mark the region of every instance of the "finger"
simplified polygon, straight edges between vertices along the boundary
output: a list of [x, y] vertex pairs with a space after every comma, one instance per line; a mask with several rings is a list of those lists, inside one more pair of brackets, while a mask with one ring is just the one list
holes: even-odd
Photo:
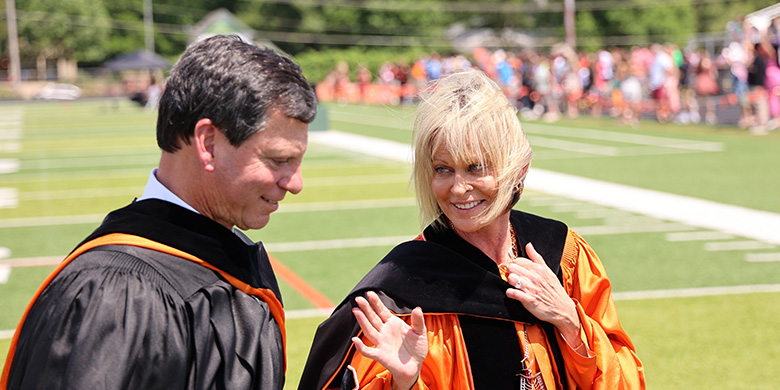
[[532, 306], [533, 297], [527, 292], [523, 290], [519, 289], [512, 288], [508, 288], [505, 293], [508, 298], [516, 300], [523, 304], [523, 306], [530, 310]]
[[372, 306], [366, 298], [362, 297], [356, 297], [355, 300], [361, 310], [365, 316], [370, 322], [374, 328], [379, 329], [383, 326], [384, 322], [378, 315]]
[[526, 253], [528, 254], [528, 258], [535, 263], [540, 264], [546, 264], [543, 258], [535, 249], [532, 243], [529, 242], [526, 246]]
[[420, 307], [416, 307], [411, 314], [411, 327], [414, 332], [419, 335], [423, 335], [427, 332], [426, 328], [422, 309]]
[[375, 344], [378, 339], [379, 335], [378, 328], [375, 328], [373, 324], [368, 320], [363, 311], [358, 308], [353, 308], [352, 312], [365, 335], [371, 342]]
[[376, 293], [370, 290], [367, 294], [368, 299], [371, 305], [374, 312], [376, 313], [383, 323], [389, 320], [393, 315], [381, 301]]
[[526, 275], [533, 271], [537, 265], [532, 261], [528, 259], [524, 258], [515, 258], [512, 263], [507, 266], [507, 270], [509, 274]]
[[376, 352], [376, 348], [372, 348], [365, 345], [359, 337], [353, 337], [352, 340], [355, 347], [358, 352], [362, 355], [371, 359], [375, 359], [377, 356]]
[[514, 289], [521, 289], [527, 285], [525, 284], [523, 279], [519, 274], [511, 273], [510, 273], [507, 278], [507, 282], [511, 285], [512, 285]]

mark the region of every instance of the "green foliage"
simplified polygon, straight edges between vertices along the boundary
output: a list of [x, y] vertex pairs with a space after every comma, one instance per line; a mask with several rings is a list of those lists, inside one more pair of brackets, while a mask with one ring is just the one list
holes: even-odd
[[578, 42], [582, 47], [591, 50], [610, 45], [661, 43], [671, 42], [683, 47], [696, 32], [696, 10], [691, 4], [672, 7], [617, 8], [595, 11], [578, 11], [577, 16], [577, 22]]
[[[447, 31], [455, 24], [464, 28], [487, 28], [498, 32], [506, 28], [519, 30], [531, 35], [563, 40], [563, 16], [560, 11], [528, 12], [484, 12], [450, 11], [454, 5], [475, 3], [469, 0], [395, 0], [386, 8], [375, 8], [361, 2], [277, 2], [226, 0], [191, 0], [184, 4], [176, 0], [154, 0], [155, 52], [172, 59], [178, 57], [189, 42], [189, 30], [211, 11], [221, 8], [227, 9], [256, 31], [257, 39], [268, 39], [288, 53], [306, 60], [311, 78], [319, 80], [340, 60], [347, 60], [353, 72], [361, 61], [374, 71], [382, 61], [393, 60], [392, 52], [415, 51], [408, 47], [447, 50]], [[20, 40], [23, 58], [29, 67], [41, 53], [50, 58], [65, 57], [95, 66], [115, 56], [144, 47], [143, 0], [17, 0]], [[737, 17], [774, 4], [774, 0], [752, 0], [659, 6], [652, 0], [633, 0], [620, 7], [608, 9], [591, 9], [585, 2], [576, 15], [577, 40], [580, 49], [590, 51], [607, 46], [671, 42], [683, 47], [697, 34], [724, 33], [727, 23]], [[540, 2], [528, 0], [484, 0], [479, 4], [528, 4], [529, 9], [538, 9]], [[6, 30], [0, 22], [0, 50], [4, 49]], [[550, 0], [551, 9], [559, 9], [562, 0]], [[365, 54], [378, 55], [380, 59], [370, 58]]]
[[719, 2], [703, 3], [696, 5], [697, 25], [697, 31], [704, 32], [722, 32], [726, 27], [727, 23], [736, 19], [737, 17], [746, 15], [760, 9], [776, 4], [776, 0], [741, 0], [743, 1], [725, 2]]
[[578, 12], [576, 15], [576, 22], [577, 40], [579, 47], [587, 51], [593, 52], [604, 46], [603, 41], [599, 33], [600, 25], [593, 13], [589, 12]]
[[102, 0], [24, 0], [16, 2], [17, 8], [24, 17], [19, 18], [18, 29], [20, 40], [20, 51], [24, 54], [33, 57], [43, 56], [47, 58], [64, 58], [82, 61], [91, 61], [98, 60], [107, 56], [105, 50], [107, 37], [110, 33], [110, 24], [107, 11]]

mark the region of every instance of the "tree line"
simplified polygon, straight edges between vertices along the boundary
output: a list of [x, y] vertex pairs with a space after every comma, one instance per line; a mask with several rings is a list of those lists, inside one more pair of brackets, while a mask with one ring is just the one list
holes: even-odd
[[[397, 51], [414, 46], [424, 51], [451, 50], [449, 37], [465, 31], [522, 32], [542, 46], [550, 47], [564, 38], [563, 0], [484, 0], [477, 2], [466, 0], [318, 0], [191, 0], [184, 2], [173, 0], [150, 0], [153, 11], [155, 52], [174, 60], [188, 44], [192, 27], [211, 11], [221, 8], [231, 11], [255, 32], [255, 37], [269, 40], [293, 56], [347, 49]], [[78, 62], [80, 66], [98, 66], [113, 56], [144, 48], [144, 0], [16, 0], [19, 45], [23, 68], [35, 67], [43, 61], [64, 60]], [[770, 0], [690, 0], [685, 2], [660, 0], [596, 0], [576, 3], [576, 32], [579, 49], [594, 50], [601, 47], [670, 42], [683, 46], [693, 37], [723, 33], [727, 22], [742, 14], [747, 14], [775, 3]], [[3, 57], [8, 57], [8, 38], [3, 17], [1, 33]]]

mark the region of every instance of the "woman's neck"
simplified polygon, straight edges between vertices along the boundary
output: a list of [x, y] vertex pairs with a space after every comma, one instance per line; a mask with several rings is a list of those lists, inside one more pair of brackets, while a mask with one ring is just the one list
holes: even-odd
[[489, 224], [479, 229], [472, 232], [464, 232], [451, 225], [456, 234], [472, 245], [479, 249], [495, 262], [497, 266], [501, 265], [512, 260], [515, 256], [511, 256], [512, 248], [512, 235], [510, 232], [509, 213], [497, 217], [498, 218]]

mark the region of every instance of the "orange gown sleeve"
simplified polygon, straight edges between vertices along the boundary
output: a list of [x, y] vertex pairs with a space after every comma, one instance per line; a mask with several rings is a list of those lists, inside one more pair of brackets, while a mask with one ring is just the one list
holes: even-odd
[[558, 333], [557, 337], [563, 356], [570, 387], [578, 389], [610, 390], [629, 389], [645, 389], [645, 382], [643, 366], [636, 354], [634, 346], [619, 322], [617, 313], [611, 294], [611, 285], [600, 259], [584, 239], [575, 232], [570, 230], [567, 237], [567, 242], [562, 259], [563, 285], [570, 297], [574, 300], [582, 325], [581, 338], [588, 348], [588, 356], [583, 356], [574, 351]]
[[[429, 352], [423, 364], [419, 380], [412, 390], [433, 390], [470, 389], [474, 388], [466, 349], [457, 315], [451, 314], [425, 314], [424, 319], [428, 330]], [[359, 382], [359, 389], [384, 390], [391, 390], [392, 375], [379, 363], [356, 352], [350, 363], [351, 367], [356, 371]], [[366, 345], [371, 345], [367, 339], [361, 336]], [[410, 317], [406, 316], [407, 323]]]

